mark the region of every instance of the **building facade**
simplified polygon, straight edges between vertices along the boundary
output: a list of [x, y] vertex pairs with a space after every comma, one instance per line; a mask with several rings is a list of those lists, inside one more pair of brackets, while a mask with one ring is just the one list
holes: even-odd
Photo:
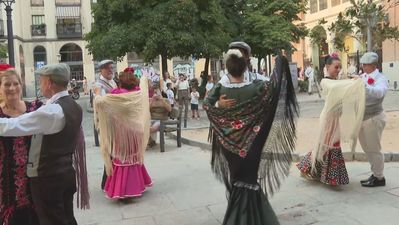
[[[357, 66], [358, 62], [358, 57], [362, 55], [366, 50], [365, 41], [366, 37], [360, 36], [354, 38], [348, 35], [345, 39], [345, 51], [340, 52], [334, 48], [334, 33], [328, 31], [328, 27], [336, 20], [339, 13], [343, 13], [351, 5], [349, 0], [308, 0], [308, 11], [304, 14], [299, 15], [302, 21], [311, 32], [312, 29], [321, 28], [325, 31], [325, 41], [318, 46], [312, 43], [310, 38], [308, 37], [293, 45], [297, 50], [292, 56], [292, 61], [297, 63], [299, 67], [304, 68], [308, 62], [312, 62], [314, 66], [319, 69], [324, 67], [323, 57], [328, 54], [335, 52], [339, 53], [342, 63], [344, 77], [350, 64]], [[399, 85], [399, 54], [399, 42], [396, 41], [387, 40], [383, 42], [382, 51], [378, 52], [381, 57], [379, 68], [388, 78], [390, 82], [390, 86], [393, 87], [395, 82]], [[394, 27], [399, 25], [399, 5], [388, 7], [387, 17], [390, 21], [390, 25]], [[325, 20], [326, 24], [318, 24], [321, 19]]]
[[[390, 82], [390, 88], [399, 89], [399, 41], [387, 40], [383, 42], [382, 50], [383, 56], [382, 68], [383, 72], [387, 77]], [[399, 5], [395, 5], [397, 6], [391, 7], [388, 11], [388, 18], [391, 26], [399, 27]]]
[[[340, 13], [344, 12], [346, 8], [350, 6], [349, 0], [308, 0], [308, 9], [306, 13], [298, 16], [302, 19], [301, 23], [304, 23], [310, 32], [315, 29], [319, 29], [319, 33], [324, 33], [325, 40], [317, 45], [312, 43], [311, 39], [307, 37], [299, 42], [294, 44], [294, 46], [297, 50], [292, 56], [292, 61], [297, 63], [299, 68], [305, 68], [307, 64], [311, 62], [317, 70], [321, 70], [324, 66], [324, 62], [323, 58], [327, 55], [335, 52], [339, 53], [342, 63], [343, 69], [343, 73], [346, 74], [348, 64], [355, 64], [355, 58], [358, 52], [364, 52], [363, 45], [358, 40], [349, 36], [345, 38], [346, 52], [338, 52], [334, 46], [334, 34], [327, 29], [337, 18]], [[318, 24], [321, 19], [324, 19], [326, 23], [322, 24]]]
[[[12, 6], [13, 11], [12, 13], [14, 40], [15, 68], [21, 75], [24, 85], [23, 91], [25, 97], [32, 97], [36, 95], [38, 87], [37, 79], [34, 75], [34, 71], [43, 65], [61, 62], [68, 64], [71, 68], [71, 79], [82, 80], [84, 76], [90, 80], [94, 80], [94, 64], [91, 56], [85, 47], [86, 43], [83, 39], [83, 35], [90, 31], [92, 21], [91, 10], [91, 1], [71, 0], [27, 0], [25, 1], [16, 1]], [[6, 14], [2, 5], [0, 17], [4, 31], [1, 40], [7, 43]]]

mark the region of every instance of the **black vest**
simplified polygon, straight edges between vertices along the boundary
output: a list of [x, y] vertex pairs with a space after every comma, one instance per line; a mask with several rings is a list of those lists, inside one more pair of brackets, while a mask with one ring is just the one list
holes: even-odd
[[38, 177], [52, 176], [55, 175], [74, 171], [72, 163], [72, 155], [76, 149], [78, 134], [80, 130], [82, 119], [82, 108], [69, 96], [65, 96], [58, 99], [55, 103], [60, 105], [63, 111], [65, 119], [65, 127], [58, 133], [43, 136], [38, 170]]

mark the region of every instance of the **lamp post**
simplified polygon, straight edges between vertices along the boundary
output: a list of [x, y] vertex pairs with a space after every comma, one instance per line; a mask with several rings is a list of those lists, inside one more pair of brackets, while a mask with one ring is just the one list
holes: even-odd
[[7, 16], [7, 30], [8, 46], [9, 64], [13, 66], [15, 66], [14, 51], [13, 31], [12, 22], [12, 10], [11, 6], [14, 2], [15, 4], [15, 0], [0, 0], [0, 3], [2, 3], [5, 5], [5, 9]]

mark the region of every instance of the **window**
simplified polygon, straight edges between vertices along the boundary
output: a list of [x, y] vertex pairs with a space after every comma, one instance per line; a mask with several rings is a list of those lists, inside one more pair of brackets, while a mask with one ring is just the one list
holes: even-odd
[[41, 67], [47, 64], [47, 62], [46, 49], [42, 46], [36, 46], [34, 49], [33, 53], [34, 57], [34, 68], [36, 69]]
[[44, 15], [33, 15], [32, 18], [32, 24], [31, 28], [32, 36], [41, 36], [46, 35], [46, 28], [45, 19]]
[[81, 0], [56, 0], [56, 5], [79, 5], [81, 4]]
[[331, 6], [333, 7], [338, 5], [342, 2], [339, 0], [331, 0]]
[[326, 9], [327, 9], [327, 0], [319, 0], [319, 9], [320, 11]]
[[310, 0], [310, 13], [314, 13], [318, 11], [318, 4], [317, 0]]
[[33, 15], [32, 18], [32, 25], [40, 25], [45, 23], [45, 21], [44, 23], [45, 19], [44, 15]]
[[31, 0], [31, 6], [44, 6], [44, 0]]

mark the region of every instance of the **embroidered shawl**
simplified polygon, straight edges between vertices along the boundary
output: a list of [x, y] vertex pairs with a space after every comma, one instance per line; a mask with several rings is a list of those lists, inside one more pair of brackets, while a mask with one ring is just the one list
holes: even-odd
[[316, 161], [323, 161], [324, 156], [327, 151], [332, 148], [338, 143], [343, 144], [347, 144], [354, 151], [362, 121], [365, 109], [365, 87], [363, 82], [361, 79], [353, 80], [338, 80], [324, 79], [321, 81], [322, 93], [321, 93], [325, 100], [325, 104], [321, 113], [319, 121], [320, 125], [319, 135], [312, 153], [312, 169], [316, 167], [314, 165]]
[[281, 179], [287, 176], [289, 171], [292, 160], [292, 152], [295, 146], [296, 133], [295, 128], [295, 119], [299, 113], [295, 92], [293, 86], [287, 58], [280, 56], [276, 58], [276, 64], [275, 69], [270, 81], [259, 81], [264, 83], [264, 89], [256, 96], [231, 108], [225, 109], [216, 107], [205, 100], [204, 109], [207, 111], [208, 117], [211, 123], [209, 139], [212, 140], [212, 167], [213, 171], [220, 180], [224, 182], [227, 188], [231, 187], [230, 180], [230, 173], [227, 161], [222, 153], [222, 149], [229, 151], [245, 159], [245, 158], [260, 130], [265, 128], [269, 131], [262, 146], [256, 146], [262, 149], [259, 171], [258, 172], [259, 182], [263, 190], [268, 193], [273, 194], [279, 187], [281, 183]]
[[105, 162], [105, 167], [107, 175], [112, 175], [112, 165], [111, 158], [121, 160], [119, 161], [133, 164], [138, 163], [143, 163], [143, 155], [146, 148], [149, 137], [150, 125], [149, 98], [148, 97], [148, 83], [147, 78], [143, 76], [140, 81], [140, 90], [135, 92], [131, 92], [119, 94], [108, 94], [104, 96], [96, 96], [94, 103], [95, 126], [99, 131], [100, 148]]

